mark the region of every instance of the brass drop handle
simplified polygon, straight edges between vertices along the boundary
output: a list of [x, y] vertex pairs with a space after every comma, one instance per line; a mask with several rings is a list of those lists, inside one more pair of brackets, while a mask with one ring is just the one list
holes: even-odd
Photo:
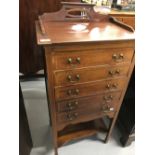
[[77, 56], [76, 60], [80, 65], [81, 60], [79, 56], [78, 58]]
[[72, 62], [72, 58], [68, 58], [67, 60], [68, 64], [71, 64]]

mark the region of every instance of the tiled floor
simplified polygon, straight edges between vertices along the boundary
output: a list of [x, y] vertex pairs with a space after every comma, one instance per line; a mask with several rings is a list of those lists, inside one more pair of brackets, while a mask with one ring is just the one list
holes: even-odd
[[[21, 85], [23, 93], [29, 124], [34, 147], [31, 152], [31, 155], [54, 155], [52, 142], [51, 137], [51, 129], [49, 126], [49, 121], [48, 108], [47, 104], [46, 95], [45, 82], [43, 78], [41, 78], [36, 80], [30, 81], [21, 82]], [[134, 155], [134, 143], [128, 147], [122, 147], [119, 141], [120, 134], [118, 130], [115, 128], [113, 132], [112, 136], [107, 144], [105, 144], [101, 141], [98, 140], [98, 138], [102, 139], [104, 135], [100, 133], [96, 136], [94, 136], [74, 142], [68, 144], [60, 148], [59, 149], [59, 155]]]

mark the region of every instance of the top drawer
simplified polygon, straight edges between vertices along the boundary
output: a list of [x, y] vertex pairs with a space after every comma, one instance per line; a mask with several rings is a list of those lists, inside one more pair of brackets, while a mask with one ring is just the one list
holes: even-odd
[[55, 55], [54, 56], [55, 65], [55, 69], [61, 69], [78, 68], [83, 67], [100, 65], [109, 64], [114, 64], [124, 62], [130, 62], [132, 58], [134, 51], [132, 48], [118, 48], [114, 49], [105, 49], [101, 50], [85, 51], [80, 51], [66, 52], [58, 53]]

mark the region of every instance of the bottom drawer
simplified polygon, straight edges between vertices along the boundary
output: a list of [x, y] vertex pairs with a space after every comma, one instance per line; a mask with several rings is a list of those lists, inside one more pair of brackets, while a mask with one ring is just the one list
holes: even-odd
[[[115, 113], [115, 111], [111, 111], [111, 112], [104, 113], [103, 110], [99, 109], [101, 110], [93, 111], [95, 110], [91, 111], [90, 111], [86, 113], [86, 111], [84, 110], [82, 110], [75, 112], [63, 114], [59, 114], [58, 117], [57, 128], [59, 131], [63, 129], [65, 127], [69, 125], [74, 124], [85, 122], [93, 120], [100, 118], [102, 118], [104, 116], [110, 116], [108, 117], [113, 118]], [[70, 114], [71, 117], [75, 117], [73, 119], [69, 119], [68, 115]]]
[[[94, 96], [89, 97], [85, 98], [78, 99], [79, 103], [78, 107], [72, 110], [67, 110], [64, 112], [57, 113], [57, 118], [58, 126], [65, 126], [71, 124], [88, 121], [92, 120], [96, 118], [103, 117], [101, 116], [107, 115], [113, 117], [113, 116], [116, 110], [117, 112], [118, 102], [121, 95], [121, 92], [117, 92], [113, 93], [108, 93], [100, 95]], [[65, 102], [62, 103], [58, 103], [62, 105], [60, 105], [59, 110], [63, 110], [65, 103]]]

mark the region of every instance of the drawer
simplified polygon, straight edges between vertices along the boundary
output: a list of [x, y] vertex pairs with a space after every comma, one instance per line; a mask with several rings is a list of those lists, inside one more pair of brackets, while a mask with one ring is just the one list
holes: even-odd
[[[67, 112], [66, 114], [64, 113], [59, 114], [57, 118], [57, 128], [59, 131], [63, 129], [67, 126], [79, 123], [82, 123], [90, 121], [97, 119], [102, 118], [105, 116], [108, 116], [109, 118], [113, 118], [115, 114], [115, 112], [102, 113], [104, 112], [101, 110], [93, 111], [89, 111], [86, 116], [86, 112], [83, 110], [82, 112], [82, 110], [78, 112], [78, 115], [75, 119], [71, 120], [68, 119]], [[75, 116], [77, 115], [76, 111], [75, 113], [71, 113], [69, 114]]]
[[60, 53], [55, 55], [54, 57], [55, 65], [55, 69], [57, 70], [62, 69], [79, 68], [83, 67], [100, 65], [109, 64], [115, 64], [123, 62], [131, 62], [131, 61], [134, 51], [132, 48], [117, 48], [115, 49], [107, 49], [99, 50], [87, 51], [83, 51], [77, 52], [79, 51], [68, 52]]
[[122, 90], [124, 87], [125, 81], [126, 83], [126, 78], [117, 78], [119, 79], [107, 80], [106, 80], [95, 82], [84, 84], [80, 84], [72, 86], [67, 87], [63, 87], [55, 88], [55, 97], [57, 101], [61, 101], [62, 100], [75, 98], [88, 96], [97, 94], [101, 94], [101, 93], [117, 91]]
[[[79, 100], [79, 108], [71, 111], [61, 112], [62, 113], [57, 113], [57, 120], [59, 124], [63, 124], [65, 123], [69, 124], [72, 123], [76, 123], [93, 120], [95, 116], [96, 118], [101, 117], [105, 115], [108, 115], [117, 111], [117, 103], [121, 94], [122, 93], [118, 92], [116, 93], [112, 93], [104, 94], [97, 96], [93, 96], [88, 98], [84, 98]], [[111, 96], [113, 97], [111, 100]]]
[[123, 64], [125, 65], [120, 65], [112, 67], [107, 67], [103, 66], [101, 67], [97, 67], [82, 69], [77, 69], [65, 71], [58, 71], [54, 73], [55, 86], [69, 86], [69, 85], [81, 83], [94, 81], [101, 80], [108, 78], [112, 78], [116, 77], [127, 76], [129, 68], [129, 64]]
[[75, 111], [81, 109], [86, 109], [87, 112], [87, 109], [92, 108], [90, 109], [100, 108], [101, 106], [106, 109], [107, 108], [106, 106], [108, 105], [114, 107], [115, 107], [115, 104], [114, 103], [119, 100], [121, 93], [119, 92], [110, 92], [112, 93], [107, 93], [99, 95], [97, 95], [89, 97], [80, 98], [68, 100], [60, 102], [55, 103], [57, 104], [57, 111], [60, 112], [70, 112]]

